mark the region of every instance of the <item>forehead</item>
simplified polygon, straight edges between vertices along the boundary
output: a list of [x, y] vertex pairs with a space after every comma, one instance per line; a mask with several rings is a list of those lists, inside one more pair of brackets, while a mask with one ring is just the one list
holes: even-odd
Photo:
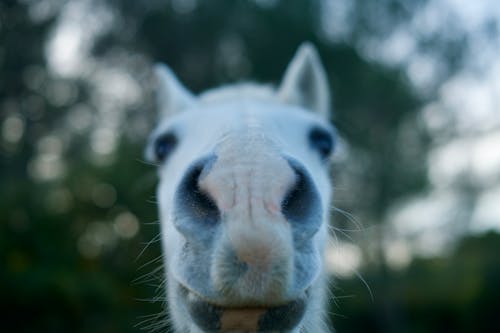
[[328, 124], [315, 114], [299, 107], [287, 105], [275, 102], [263, 101], [241, 100], [233, 100], [224, 102], [202, 104], [193, 106], [192, 108], [160, 123], [155, 131], [158, 135], [167, 131], [174, 130], [180, 134], [187, 133], [201, 136], [205, 133], [224, 133], [236, 131], [243, 131], [247, 129], [259, 129], [270, 134], [291, 133], [313, 126], [321, 126], [329, 129], [330, 125]]

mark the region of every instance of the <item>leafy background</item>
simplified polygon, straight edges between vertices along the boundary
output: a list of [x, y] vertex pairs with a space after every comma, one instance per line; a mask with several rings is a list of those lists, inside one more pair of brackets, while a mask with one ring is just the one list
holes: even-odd
[[337, 332], [500, 332], [497, 314], [500, 304], [500, 235], [500, 115], [499, 8], [493, 0], [476, 2], [399, 0], [360, 1], [198, 0], [109, 0], [5, 0], [0, 3], [0, 297], [1, 332], [128, 332], [168, 330], [162, 311], [165, 301], [161, 288], [161, 257], [154, 190], [156, 170], [142, 161], [144, 143], [156, 120], [151, 68], [156, 61], [166, 62], [195, 93], [219, 84], [247, 80], [278, 84], [286, 65], [301, 42], [308, 39], [317, 46], [327, 71], [334, 96], [333, 122], [341, 134], [340, 149], [332, 165], [335, 193], [332, 221], [333, 240], [327, 256], [327, 266], [332, 272], [330, 318]]

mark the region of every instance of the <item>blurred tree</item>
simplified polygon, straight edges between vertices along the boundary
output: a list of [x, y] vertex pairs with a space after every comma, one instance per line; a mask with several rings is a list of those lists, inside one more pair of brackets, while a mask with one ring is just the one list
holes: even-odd
[[[328, 73], [334, 97], [334, 122], [349, 145], [346, 170], [339, 170], [343, 164], [336, 164], [338, 208], [356, 213], [365, 224], [383, 224], [392, 202], [424, 190], [427, 184], [425, 161], [431, 139], [417, 121], [419, 108], [431, 95], [416, 93], [402, 70], [380, 65], [361, 52], [368, 39], [380, 40], [427, 1], [351, 1], [348, 31], [341, 39], [332, 41], [325, 29], [325, 11], [326, 1], [278, 1], [115, 0], [104, 2], [93, 0], [26, 0], [0, 2], [0, 171], [0, 280], [2, 331], [29, 332], [134, 332], [142, 328], [163, 329], [162, 315], [161, 262], [158, 225], [145, 226], [156, 219], [154, 197], [155, 170], [140, 161], [146, 134], [155, 124], [150, 67], [155, 60], [169, 64], [195, 93], [218, 84], [250, 79], [277, 84], [291, 56], [302, 41], [308, 40], [317, 45]], [[382, 250], [385, 234], [379, 234], [367, 279], [376, 293], [377, 304], [357, 297], [334, 310], [349, 320], [334, 319], [340, 331], [366, 331], [369, 325], [381, 332], [428, 332], [437, 327], [442, 331], [471, 332], [475, 322], [483, 321], [487, 333], [495, 302], [493, 281], [497, 274], [493, 257], [481, 248], [486, 245], [493, 254], [495, 234], [466, 244], [450, 262], [425, 260], [415, 262], [406, 273], [396, 273], [387, 268]], [[443, 77], [460, 67], [463, 41], [459, 38], [446, 41], [422, 38], [422, 47], [435, 51], [448, 61]], [[54, 59], [65, 54], [73, 55], [75, 69], [59, 71]], [[335, 213], [333, 224], [340, 229], [353, 229], [348, 218]], [[338, 286], [364, 296], [354, 280], [340, 281]], [[464, 279], [448, 285], [456, 269], [461, 269]], [[484, 274], [485, 279], [478, 282], [476, 274]], [[157, 296], [154, 302], [139, 301]], [[131, 283], [140, 276], [143, 283]]]
[[[495, 310], [499, 305], [499, 291], [496, 285], [499, 278], [500, 258], [496, 255], [500, 247], [500, 235], [496, 233], [488, 233], [483, 235], [465, 238], [449, 258], [418, 259], [413, 262], [407, 270], [399, 272], [393, 270], [385, 277], [390, 288], [385, 289], [386, 294], [380, 294], [381, 290], [376, 290], [375, 298], [390, 298], [397, 305], [395, 308], [399, 317], [399, 332], [415, 333], [420, 332], [453, 332], [462, 333], [485, 332], [498, 332], [500, 325], [496, 319]], [[387, 326], [379, 321], [379, 303], [371, 300], [364, 286], [356, 279], [338, 280], [334, 287], [335, 291], [349, 290], [353, 295], [349, 297], [339, 296], [337, 305], [332, 307], [332, 312], [340, 315], [334, 317], [338, 332], [387, 332]], [[376, 270], [365, 271], [365, 278], [371, 282], [382, 278]]]

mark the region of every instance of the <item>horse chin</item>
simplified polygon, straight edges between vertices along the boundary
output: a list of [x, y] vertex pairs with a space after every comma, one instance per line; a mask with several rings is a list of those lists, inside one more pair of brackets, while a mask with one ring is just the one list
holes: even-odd
[[270, 331], [287, 332], [291, 331], [298, 326], [305, 314], [309, 297], [309, 288], [295, 298], [280, 305], [266, 306], [263, 304], [250, 304], [224, 305], [216, 304], [200, 296], [178, 282], [177, 290], [179, 298], [193, 322], [204, 332], [241, 332], [266, 332]]

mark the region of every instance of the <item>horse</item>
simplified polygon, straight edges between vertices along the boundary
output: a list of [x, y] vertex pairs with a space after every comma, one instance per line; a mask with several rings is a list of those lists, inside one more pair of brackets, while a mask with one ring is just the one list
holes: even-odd
[[157, 83], [158, 122], [149, 139], [145, 153], [148, 160], [157, 165], [159, 178], [157, 197], [165, 271], [169, 321], [175, 332], [328, 332], [327, 307], [327, 275], [324, 268], [324, 252], [328, 237], [329, 210], [332, 194], [328, 166], [336, 139], [335, 129], [329, 121], [330, 107], [330, 91], [326, 75], [315, 47], [308, 42], [301, 44], [286, 70], [279, 87], [249, 83], [241, 83], [219, 87], [195, 95], [186, 88], [166, 64], [155, 64], [154, 71]]

